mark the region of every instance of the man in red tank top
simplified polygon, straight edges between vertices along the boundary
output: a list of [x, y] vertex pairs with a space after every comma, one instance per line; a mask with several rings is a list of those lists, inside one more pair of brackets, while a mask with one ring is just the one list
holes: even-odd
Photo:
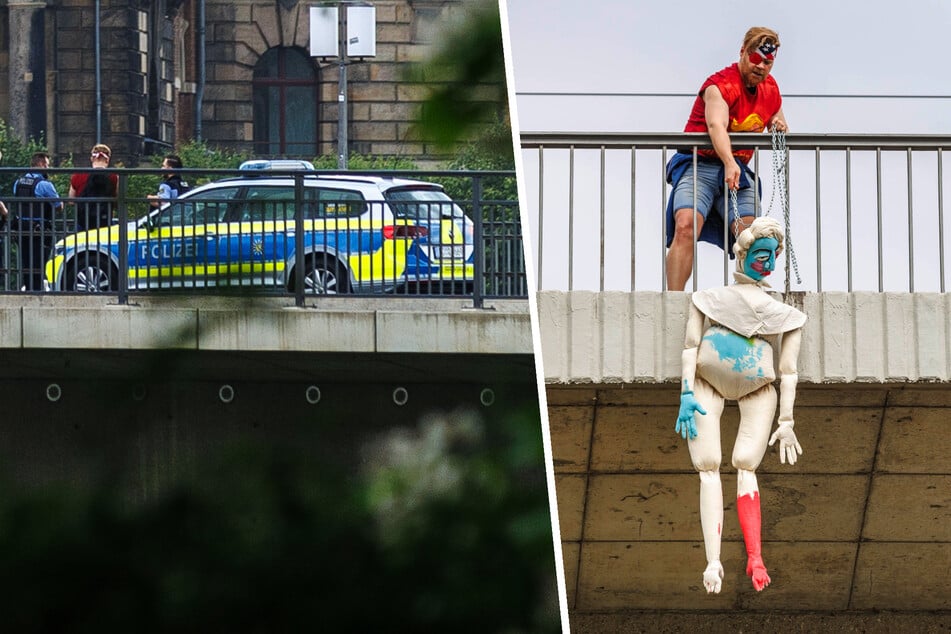
[[[677, 152], [667, 165], [667, 179], [673, 186], [667, 210], [667, 284], [669, 290], [683, 290], [692, 271], [694, 242], [698, 239], [716, 244], [730, 253], [734, 236], [751, 222], [755, 207], [755, 177], [746, 165], [754, 153], [752, 149], [732, 148], [729, 132], [759, 132], [773, 128], [785, 132], [788, 128], [782, 109], [782, 99], [777, 83], [770, 75], [780, 43], [777, 33], [765, 27], [753, 27], [745, 34], [738, 61], [708, 77], [700, 89], [684, 129], [685, 132], [708, 132], [714, 149], [698, 149], [696, 188], [694, 193], [693, 160], [690, 150]], [[729, 209], [727, 223], [723, 221], [724, 195], [727, 190], [737, 190], [738, 215]], [[729, 229], [729, 244], [724, 244], [724, 223]]]

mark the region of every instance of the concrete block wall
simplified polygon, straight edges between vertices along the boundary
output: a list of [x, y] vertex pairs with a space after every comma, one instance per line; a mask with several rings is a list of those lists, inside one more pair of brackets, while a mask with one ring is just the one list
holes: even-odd
[[[809, 314], [800, 359], [800, 384], [795, 412], [797, 433], [805, 452], [796, 466], [781, 465], [775, 447], [768, 451], [758, 472], [763, 504], [764, 557], [774, 583], [758, 594], [745, 576], [745, 552], [735, 510], [735, 471], [729, 462], [739, 419], [735, 404], [727, 404], [722, 426], [723, 458], [721, 469], [725, 501], [723, 559], [727, 575], [721, 595], [706, 595], [700, 578], [705, 565], [698, 501], [699, 480], [691, 465], [685, 441], [673, 431], [679, 402], [680, 357], [688, 293], [636, 293], [542, 292], [537, 298], [569, 612], [573, 631], [686, 631], [682, 624], [702, 622], [709, 631], [735, 631], [744, 614], [835, 614], [833, 627], [849, 626], [882, 611], [943, 616], [926, 627], [946, 626], [951, 612], [951, 590], [933, 580], [944, 577], [951, 561], [951, 437], [946, 432], [951, 409], [948, 296], [937, 294], [822, 293], [794, 295], [788, 299]], [[890, 621], [874, 632], [922, 625], [922, 620]]]
[[[404, 0], [381, 0], [374, 3], [377, 21], [375, 58], [352, 62], [348, 67], [349, 145], [351, 153], [408, 157], [420, 163], [435, 165], [451, 156], [449, 152], [415, 138], [412, 132], [420, 108], [429, 91], [425, 85], [408, 82], [405, 75], [411, 64], [425, 59], [444, 32], [457, 22], [467, 9], [459, 0], [435, 0], [421, 4]], [[208, 84], [204, 101], [205, 132], [208, 139], [241, 151], [247, 151], [252, 145], [250, 99], [254, 66], [267, 49], [282, 46], [309, 50], [309, 3], [277, 3], [258, 0], [238, 4], [228, 1], [208, 1]], [[318, 155], [335, 154], [337, 139], [339, 76], [338, 60], [314, 60], [319, 87], [316, 107], [319, 139]]]
[[805, 451], [796, 466], [781, 465], [775, 447], [768, 451], [757, 473], [763, 502], [763, 551], [773, 584], [758, 594], [744, 574], [746, 557], [735, 509], [736, 479], [729, 457], [738, 426], [738, 409], [728, 404], [722, 426], [724, 456], [721, 471], [725, 501], [723, 561], [727, 573], [720, 595], [707, 595], [700, 582], [705, 564], [698, 500], [699, 478], [692, 469], [685, 442], [674, 431], [678, 401], [678, 385], [671, 385], [583, 388], [548, 387], [549, 414], [569, 610], [586, 613], [649, 610], [721, 611], [726, 610], [857, 611], [902, 610], [951, 610], [951, 594], [944, 583], [933, 582], [944, 577], [951, 561], [951, 466], [947, 461], [951, 439], [945, 432], [951, 416], [951, 390], [935, 386], [809, 386], [800, 391], [796, 412], [796, 430]]

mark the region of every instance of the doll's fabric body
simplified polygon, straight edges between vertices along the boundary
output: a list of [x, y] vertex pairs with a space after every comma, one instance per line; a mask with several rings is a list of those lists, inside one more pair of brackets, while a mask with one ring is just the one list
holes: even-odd
[[[698, 291], [692, 294], [683, 356], [685, 393], [681, 398], [696, 404], [693, 421], [696, 425], [687, 439], [691, 460], [701, 479], [700, 501], [701, 521], [708, 565], [704, 573], [704, 585], [708, 592], [720, 592], [723, 575], [720, 553], [723, 518], [723, 496], [719, 473], [722, 456], [720, 420], [726, 400], [736, 400], [740, 413], [740, 424], [732, 455], [732, 464], [737, 470], [737, 510], [748, 553], [747, 572], [756, 590], [761, 590], [771, 582], [761, 556], [759, 491], [755, 471], [764, 457], [778, 402], [780, 406], [780, 426], [775, 435], [788, 431], [796, 448], [798, 444], [792, 431], [792, 403], [795, 394], [796, 368], [802, 327], [807, 319], [804, 313], [770, 296], [763, 287], [763, 283], [737, 271], [735, 285]], [[778, 399], [774, 385], [778, 355], [782, 398]], [[780, 452], [788, 442], [784, 437]]]

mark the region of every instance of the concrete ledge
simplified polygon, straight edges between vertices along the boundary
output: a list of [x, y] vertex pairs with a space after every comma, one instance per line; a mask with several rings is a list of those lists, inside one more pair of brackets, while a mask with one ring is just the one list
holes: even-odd
[[198, 340], [198, 348], [208, 350], [253, 350], [260, 351], [275, 350], [294, 351], [371, 352], [375, 351], [376, 314], [371, 312], [354, 313], [295, 310], [259, 310], [250, 309], [241, 311], [201, 310], [197, 315], [200, 332]]
[[[951, 294], [917, 293], [826, 292], [822, 293], [794, 293], [786, 300], [808, 314], [800, 357], [800, 381], [807, 383], [951, 382]], [[551, 385], [568, 385], [678, 382], [680, 375], [680, 357], [690, 293], [633, 292], [545, 291], [538, 293], [539, 324], [545, 381]]]
[[188, 297], [182, 298], [159, 297], [119, 306], [111, 296], [0, 296], [0, 349], [154, 350], [173, 349], [220, 351], [273, 351], [474, 354], [533, 354], [528, 301], [511, 300], [487, 303], [486, 309], [472, 309], [471, 302], [455, 299], [415, 299], [335, 298], [316, 307], [296, 308], [285, 298]]
[[132, 309], [123, 305], [97, 308], [22, 307], [19, 328], [22, 333], [21, 345], [7, 347], [42, 348], [106, 349], [195, 348], [197, 340], [198, 311], [191, 309]]
[[438, 313], [434, 314], [380, 311], [375, 313], [377, 330], [376, 348], [382, 352], [421, 352], [450, 353], [457, 352], [504, 353], [511, 352], [533, 354], [532, 334], [528, 315], [497, 313], [490, 311], [471, 311], [460, 313]]

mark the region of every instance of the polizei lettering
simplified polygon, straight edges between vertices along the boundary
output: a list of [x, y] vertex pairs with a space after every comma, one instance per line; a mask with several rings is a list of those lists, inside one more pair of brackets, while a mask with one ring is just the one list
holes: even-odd
[[177, 242], [145, 243], [140, 245], [140, 256], [141, 260], [159, 261], [166, 261], [170, 260], [174, 261], [191, 260], [195, 258], [196, 254], [196, 245], [194, 241], [188, 241], [186, 242]]

